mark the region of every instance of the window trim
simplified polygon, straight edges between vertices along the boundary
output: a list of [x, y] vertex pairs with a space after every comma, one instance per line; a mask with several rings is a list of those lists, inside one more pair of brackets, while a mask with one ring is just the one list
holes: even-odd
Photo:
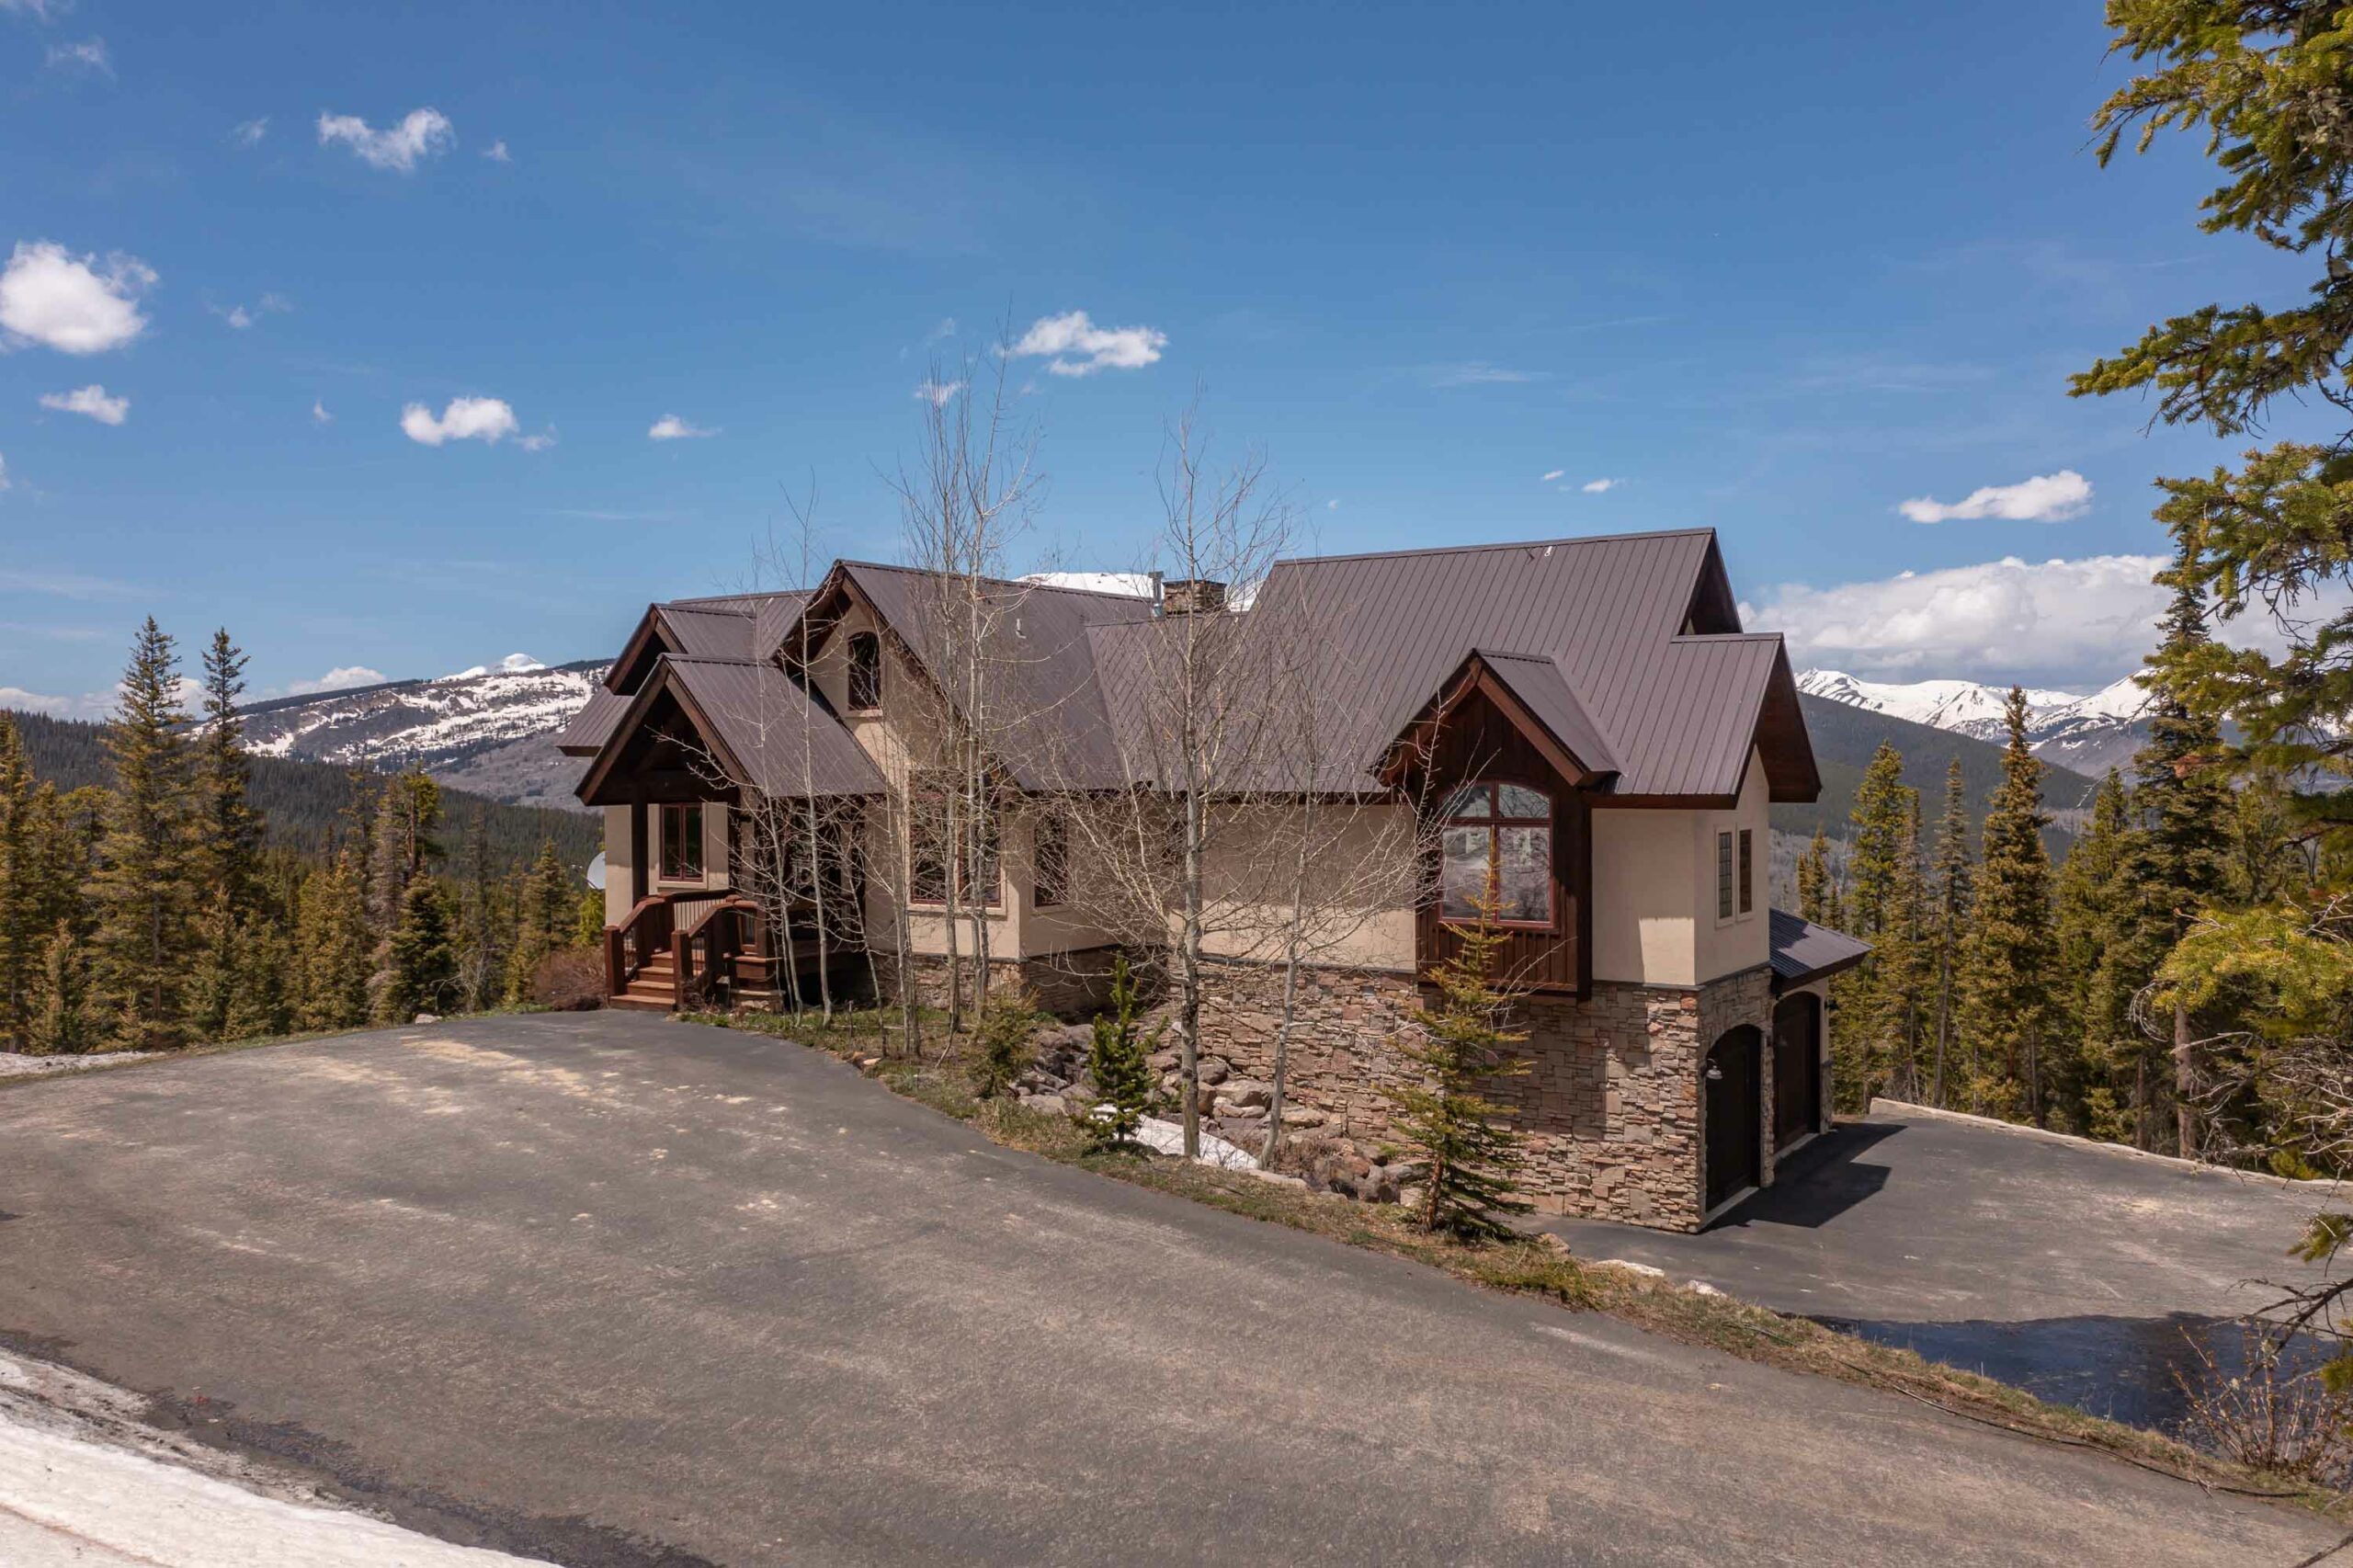
[[[965, 881], [964, 857], [959, 855], [949, 861], [947, 889], [963, 896], [959, 901], [960, 912], [976, 909], [983, 912], [1001, 913], [1006, 905], [1005, 890], [1006, 881], [1001, 821], [994, 818], [991, 824], [995, 838], [993, 858], [995, 874], [986, 895], [975, 903]], [[913, 842], [911, 826], [907, 905], [912, 909], [946, 911], [949, 903], [945, 890], [939, 898], [926, 897], [915, 891], [916, 865], [920, 858]]]
[[1715, 923], [1720, 926], [1729, 924], [1735, 916], [1735, 901], [1734, 832], [1728, 828], [1720, 828], [1714, 834]]
[[[1047, 811], [1034, 817], [1032, 828], [1032, 907], [1038, 909], [1058, 908], [1068, 903], [1071, 867], [1068, 822], [1059, 811]], [[1049, 879], [1050, 860], [1052, 878]]]
[[1755, 909], [1754, 885], [1754, 833], [1752, 828], [1741, 827], [1737, 832], [1736, 869], [1738, 915], [1743, 917], [1753, 915]]
[[[880, 713], [883, 708], [883, 662], [881, 635], [872, 630], [849, 632], [845, 650], [845, 707], [847, 711], [857, 714]], [[861, 646], [871, 650], [871, 660], [868, 669], [871, 681], [870, 702], [859, 702]]]
[[[703, 816], [704, 802], [658, 802], [654, 839], [655, 880], [665, 884], [700, 884], [708, 881], [707, 824]], [[687, 812], [693, 812], [694, 832], [689, 835], [682, 831], [679, 836], [681, 848], [685, 848], [690, 836], [694, 868], [690, 870], [674, 869], [670, 855], [672, 821], [684, 819]]]
[[[1494, 804], [1490, 813], [1483, 816], [1445, 815], [1437, 821], [1441, 843], [1437, 914], [1441, 924], [1465, 924], [1464, 917], [1447, 915], [1443, 844], [1445, 832], [1453, 828], [1485, 829], [1489, 835], [1489, 864], [1495, 864], [1501, 852], [1495, 836], [1506, 827], [1542, 827], [1545, 834], [1545, 917], [1540, 920], [1497, 918], [1493, 924], [1497, 929], [1557, 934], [1560, 928], [1561, 904], [1557, 868], [1559, 802], [1552, 790], [1516, 776], [1490, 775], [1459, 781], [1447, 789], [1449, 809], [1463, 790], [1476, 787], [1487, 788]], [[1547, 807], [1543, 818], [1501, 815], [1502, 790], [1508, 785], [1541, 796]]]

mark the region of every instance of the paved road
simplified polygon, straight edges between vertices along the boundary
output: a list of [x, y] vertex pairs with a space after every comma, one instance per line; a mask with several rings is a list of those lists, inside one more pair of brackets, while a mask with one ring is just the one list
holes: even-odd
[[315, 1467], [417, 1528], [578, 1565], [1163, 1562], [1723, 1563], [2292, 1564], [2336, 1536], [2309, 1516], [2225, 1499], [2086, 1453], [2039, 1446], [1893, 1399], [1653, 1340], [1613, 1322], [1475, 1291], [1430, 1272], [1004, 1152], [812, 1052], [650, 1017], [569, 1016], [440, 1026], [137, 1067], [0, 1089], [0, 1332], [145, 1393], [207, 1432]]
[[2196, 1374], [2192, 1340], [2236, 1365], [2243, 1335], [2226, 1321], [2278, 1299], [2262, 1282], [2310, 1278], [2318, 1270], [2284, 1256], [2316, 1208], [2343, 1199], [2329, 1187], [2217, 1171], [1972, 1119], [1944, 1117], [1882, 1102], [1866, 1120], [1846, 1124], [1800, 1153], [1792, 1177], [1760, 1192], [1702, 1234], [1684, 1237], [1593, 1221], [1546, 1221], [1581, 1256], [1642, 1261], [1774, 1308], [1852, 1324], [1873, 1338], [1986, 1372], [2054, 1400], [2154, 1426], [2177, 1421], [2182, 1404], [2177, 1372]]

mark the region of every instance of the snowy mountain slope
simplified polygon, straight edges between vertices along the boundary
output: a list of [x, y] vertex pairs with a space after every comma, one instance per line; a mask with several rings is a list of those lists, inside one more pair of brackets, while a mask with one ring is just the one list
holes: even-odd
[[607, 666], [592, 661], [551, 667], [516, 653], [491, 666], [476, 666], [454, 675], [256, 703], [244, 713], [249, 743], [258, 754], [378, 768], [416, 766], [444, 783], [516, 803], [579, 807], [571, 793], [583, 764], [554, 750], [553, 737], [584, 704]]
[[[2096, 777], [2111, 766], [2123, 767], [2146, 740], [2147, 729], [2141, 714], [2147, 699], [2136, 676], [2128, 676], [2087, 696], [2053, 689], [2028, 688], [2029, 746], [2043, 760]], [[1975, 682], [1944, 679], [1903, 684], [1869, 682], [1836, 670], [1807, 670], [1798, 676], [1800, 690], [1830, 700], [1999, 744], [2006, 739], [2004, 712], [2007, 688]]]

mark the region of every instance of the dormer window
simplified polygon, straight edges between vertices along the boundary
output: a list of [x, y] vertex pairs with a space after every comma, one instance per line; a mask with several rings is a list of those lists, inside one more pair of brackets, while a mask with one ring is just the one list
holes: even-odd
[[881, 710], [882, 677], [881, 643], [878, 634], [871, 632], [857, 632], [849, 637], [847, 644], [847, 707], [854, 711], [870, 712]]
[[1442, 829], [1440, 915], [1449, 921], [1477, 921], [1480, 903], [1488, 897], [1491, 869], [1495, 878], [1495, 917], [1499, 924], [1550, 928], [1552, 924], [1552, 802], [1548, 793], [1517, 783], [1482, 782], [1458, 788], [1445, 805]]

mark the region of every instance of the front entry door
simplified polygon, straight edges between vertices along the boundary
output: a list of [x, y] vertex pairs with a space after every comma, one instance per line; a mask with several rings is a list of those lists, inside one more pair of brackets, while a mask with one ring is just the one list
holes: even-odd
[[1777, 1150], [1819, 1129], [1821, 1085], [1820, 998], [1813, 994], [1801, 992], [1781, 999], [1774, 1018], [1775, 1143]]
[[1710, 1051], [1703, 1072], [1706, 1126], [1706, 1206], [1711, 1210], [1735, 1194], [1759, 1183], [1761, 1150], [1761, 1033], [1751, 1025], [1726, 1031]]

